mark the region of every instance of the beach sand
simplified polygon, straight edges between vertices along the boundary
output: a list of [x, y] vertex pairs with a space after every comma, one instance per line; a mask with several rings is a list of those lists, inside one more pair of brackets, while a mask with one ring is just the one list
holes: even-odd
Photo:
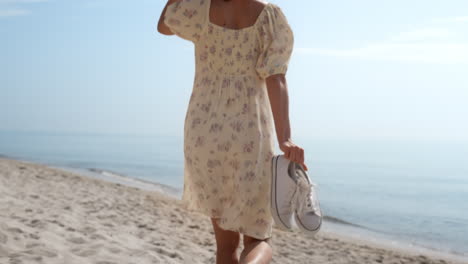
[[[0, 263], [62, 263], [66, 264], [83, 263], [109, 264], [114, 263], [215, 263], [215, 248], [213, 231], [209, 218], [200, 214], [183, 210], [179, 200], [165, 194], [92, 178], [67, 171], [28, 162], [0, 158]], [[359, 240], [347, 239], [338, 235], [321, 231], [314, 238], [307, 237], [297, 231], [287, 232], [275, 229], [272, 241], [274, 250], [273, 263], [361, 263], [468, 263], [460, 260], [443, 260], [436, 256], [385, 248]]]

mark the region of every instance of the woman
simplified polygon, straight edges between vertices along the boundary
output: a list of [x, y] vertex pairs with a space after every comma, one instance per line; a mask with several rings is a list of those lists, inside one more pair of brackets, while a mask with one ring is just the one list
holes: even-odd
[[[158, 32], [165, 35], [176, 35], [193, 43], [195, 47], [195, 78], [184, 125], [184, 187], [182, 199], [188, 210], [194, 210], [211, 217], [217, 245], [216, 263], [269, 263], [273, 255], [270, 243], [273, 221], [270, 210], [271, 161], [274, 154], [274, 124], [279, 145], [286, 158], [302, 165], [307, 170], [304, 161], [304, 150], [292, 142], [289, 125], [287, 84], [285, 76], [293, 47], [293, 33], [282, 10], [276, 4], [250, 0], [169, 0], [163, 10], [158, 23]], [[243, 235], [244, 249], [239, 257], [237, 253], [241, 234]]]

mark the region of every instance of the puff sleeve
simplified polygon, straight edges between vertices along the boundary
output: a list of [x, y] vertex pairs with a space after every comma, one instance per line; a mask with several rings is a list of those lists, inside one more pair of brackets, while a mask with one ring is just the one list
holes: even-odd
[[206, 0], [180, 0], [170, 4], [167, 6], [164, 18], [164, 22], [170, 29], [174, 34], [186, 40], [191, 41], [195, 43], [200, 39], [200, 35], [206, 21], [206, 12], [205, 8]]
[[261, 50], [260, 54], [256, 63], [256, 69], [257, 73], [261, 78], [266, 79], [268, 76], [280, 73], [286, 74], [293, 49], [294, 39], [293, 32], [288, 22], [286, 17], [279, 6], [272, 4], [272, 9], [268, 12], [267, 17], [260, 29], [260, 37], [262, 41]]

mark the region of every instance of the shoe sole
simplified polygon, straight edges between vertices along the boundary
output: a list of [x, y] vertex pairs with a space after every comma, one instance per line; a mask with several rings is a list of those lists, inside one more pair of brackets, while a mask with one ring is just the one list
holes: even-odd
[[292, 226], [288, 227], [282, 220], [279, 214], [278, 213], [278, 206], [277, 202], [275, 198], [276, 198], [277, 174], [277, 168], [278, 160], [280, 156], [278, 155], [277, 155], [272, 158], [272, 169], [271, 167], [272, 174], [271, 195], [271, 206], [272, 216], [274, 219], [276, 224], [283, 230], [290, 231], [292, 230]]
[[303, 224], [297, 216], [297, 212], [295, 212], [295, 218], [296, 224], [299, 228], [299, 229], [305, 233], [310, 235], [314, 235], [320, 230], [322, 223], [322, 217], [320, 217], [320, 223], [317, 228], [313, 229], [309, 229], [303, 225]]

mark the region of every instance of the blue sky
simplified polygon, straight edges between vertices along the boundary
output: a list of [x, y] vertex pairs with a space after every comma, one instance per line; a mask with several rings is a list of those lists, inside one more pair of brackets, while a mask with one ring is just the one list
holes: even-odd
[[[373, 1], [369, 0], [343, 1], [294, 1], [275, 0], [286, 15], [295, 35], [295, 44], [287, 75], [290, 100], [290, 118], [293, 138], [370, 139], [409, 139], [438, 140], [455, 139], [468, 141], [468, 9], [468, 1], [462, 0]], [[52, 0], [0, 0], [0, 130], [42, 131], [139, 134], [167, 134], [182, 137], [184, 119], [191, 91], [194, 74], [194, 59], [193, 44], [176, 36], [167, 36], [157, 33], [156, 24], [166, 1]]]

